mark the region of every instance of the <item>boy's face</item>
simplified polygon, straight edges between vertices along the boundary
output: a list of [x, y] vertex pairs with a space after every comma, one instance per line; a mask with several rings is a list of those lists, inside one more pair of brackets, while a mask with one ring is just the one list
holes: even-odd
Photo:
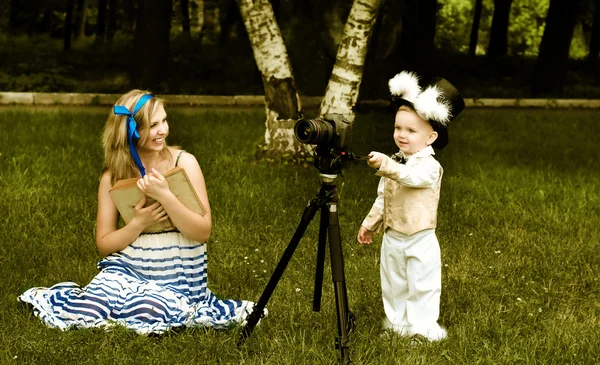
[[435, 141], [438, 135], [433, 129], [429, 122], [423, 119], [413, 110], [405, 106], [401, 106], [396, 114], [395, 123], [395, 129], [393, 137], [396, 144], [402, 152], [408, 155], [413, 154], [425, 148]]

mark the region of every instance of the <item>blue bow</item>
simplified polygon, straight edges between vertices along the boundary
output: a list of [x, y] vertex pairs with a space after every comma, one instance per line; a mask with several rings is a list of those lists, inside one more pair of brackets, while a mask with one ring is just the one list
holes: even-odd
[[140, 136], [137, 130], [137, 124], [133, 116], [143, 107], [145, 103], [154, 96], [150, 94], [144, 94], [139, 100], [136, 104], [134, 108], [133, 112], [131, 112], [124, 106], [114, 106], [114, 114], [119, 115], [123, 115], [127, 116], [127, 132], [129, 148], [135, 163], [140, 171], [141, 175], [145, 177], [146, 172], [133, 142], [134, 139], [139, 140]]

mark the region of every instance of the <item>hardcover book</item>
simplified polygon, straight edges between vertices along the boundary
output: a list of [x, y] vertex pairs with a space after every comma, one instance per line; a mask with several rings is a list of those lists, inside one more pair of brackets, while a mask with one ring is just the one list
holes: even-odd
[[[140, 178], [131, 178], [117, 181], [109, 191], [112, 199], [125, 223], [129, 223], [133, 217], [135, 207], [140, 201], [144, 195], [137, 186], [137, 182]], [[169, 187], [172, 193], [189, 209], [201, 215], [205, 215], [205, 211], [200, 200], [195, 191], [185, 171], [182, 167], [176, 167], [166, 172], [164, 176], [168, 182]], [[143, 232], [148, 233], [172, 230], [176, 230], [170, 219], [156, 223], [146, 228]], [[148, 206], [156, 202], [148, 197], [144, 207]]]

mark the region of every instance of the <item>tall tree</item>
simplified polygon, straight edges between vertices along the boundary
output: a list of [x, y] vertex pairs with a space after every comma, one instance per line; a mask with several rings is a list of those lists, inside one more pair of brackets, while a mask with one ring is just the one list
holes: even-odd
[[190, 12], [190, 31], [194, 36], [198, 35], [201, 40], [204, 26], [204, 0], [189, 0], [190, 2], [189, 6]]
[[190, 37], [191, 33], [190, 32], [190, 22], [189, 1], [187, 0], [180, 0], [181, 21], [182, 25], [182, 31], [185, 36]]
[[136, 16], [137, 7], [136, 6], [136, 0], [123, 0], [123, 9], [125, 14], [122, 28], [125, 32], [129, 33], [133, 33], [135, 28]]
[[301, 104], [286, 48], [271, 5], [268, 0], [237, 0], [238, 5], [251, 43], [256, 63], [262, 75], [265, 93], [266, 122], [265, 143], [267, 155], [277, 155], [287, 153], [295, 155], [301, 155], [309, 152], [307, 146], [296, 141], [293, 137], [293, 129], [296, 121], [301, 115]]
[[510, 17], [510, 10], [513, 0], [494, 0], [494, 9], [490, 34], [490, 39], [487, 52], [487, 56], [492, 60], [507, 54], [508, 44], [508, 28]]
[[77, 0], [77, 8], [75, 24], [74, 31], [74, 39], [78, 39], [84, 35], [87, 15], [87, 0]]
[[551, 0], [546, 20], [546, 24], [540, 47], [539, 53], [534, 71], [532, 90], [533, 96], [552, 95], [561, 96], [566, 78], [569, 54], [570, 47], [579, 10], [581, 0]]
[[482, 7], [483, 0], [475, 0], [475, 6], [472, 26], [471, 29], [469, 48], [468, 53], [470, 57], [474, 57], [476, 53], [476, 50], [478, 42], [478, 37], [480, 21], [481, 17]]
[[140, 88], [155, 88], [159, 87], [160, 82], [164, 80], [168, 73], [169, 47], [169, 39], [171, 23], [172, 4], [172, 0], [139, 0], [138, 16], [134, 39], [134, 53], [136, 61], [133, 65], [133, 78]]
[[346, 23], [337, 54], [335, 63], [319, 112], [321, 116], [330, 113], [343, 114], [351, 124], [355, 118], [355, 106], [357, 102], [369, 41], [373, 32], [374, 26], [382, 0], [355, 0]]
[[108, 21], [107, 34], [107, 39], [109, 42], [112, 41], [117, 30], [117, 0], [109, 0], [108, 3]]
[[107, 7], [107, 0], [98, 0], [98, 4], [97, 25], [95, 43], [98, 44], [103, 44], [106, 39], [106, 29]]
[[221, 3], [216, 0], [203, 0], [203, 26], [201, 36], [202, 36], [201, 40], [205, 43], [211, 43], [213, 44], [218, 42], [218, 38], [221, 34], [220, 21], [220, 7]]
[[389, 58], [395, 68], [407, 69], [415, 71], [420, 74], [425, 76], [434, 73], [432, 69], [434, 62], [432, 62], [433, 55], [435, 48], [435, 32], [436, 28], [437, 0], [407, 0], [398, 2], [398, 6], [393, 8], [398, 9], [402, 27], [398, 42], [398, 46], [394, 48], [393, 52]]
[[232, 31], [236, 25], [240, 24], [240, 13], [236, 5], [235, 0], [221, 0], [220, 3], [219, 19], [220, 27], [220, 34], [218, 44], [221, 46], [225, 46], [228, 42], [231, 36]]
[[73, 4], [74, 6], [73, 0], [67, 0], [66, 9], [66, 13], [64, 27], [64, 44], [63, 46], [64, 50], [71, 50], [71, 43], [73, 24]]
[[9, 19], [8, 23], [9, 31], [17, 33], [16, 32], [20, 25], [19, 22], [19, 0], [10, 0]]
[[595, 62], [600, 59], [600, 0], [595, 0], [593, 6], [594, 4], [594, 13], [590, 40], [589, 47], [589, 51], [588, 60]]

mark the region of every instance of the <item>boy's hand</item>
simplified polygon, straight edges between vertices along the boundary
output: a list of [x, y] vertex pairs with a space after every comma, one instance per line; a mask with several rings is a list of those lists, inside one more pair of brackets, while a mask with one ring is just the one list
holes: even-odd
[[369, 157], [368, 162], [367, 160], [369, 166], [375, 168], [375, 169], [379, 169], [383, 161], [383, 160], [386, 156], [384, 154], [377, 152], [373, 151], [367, 156]]
[[361, 244], [371, 244], [373, 241], [373, 232], [369, 230], [365, 227], [361, 226], [359, 230], [357, 238], [360, 245]]

